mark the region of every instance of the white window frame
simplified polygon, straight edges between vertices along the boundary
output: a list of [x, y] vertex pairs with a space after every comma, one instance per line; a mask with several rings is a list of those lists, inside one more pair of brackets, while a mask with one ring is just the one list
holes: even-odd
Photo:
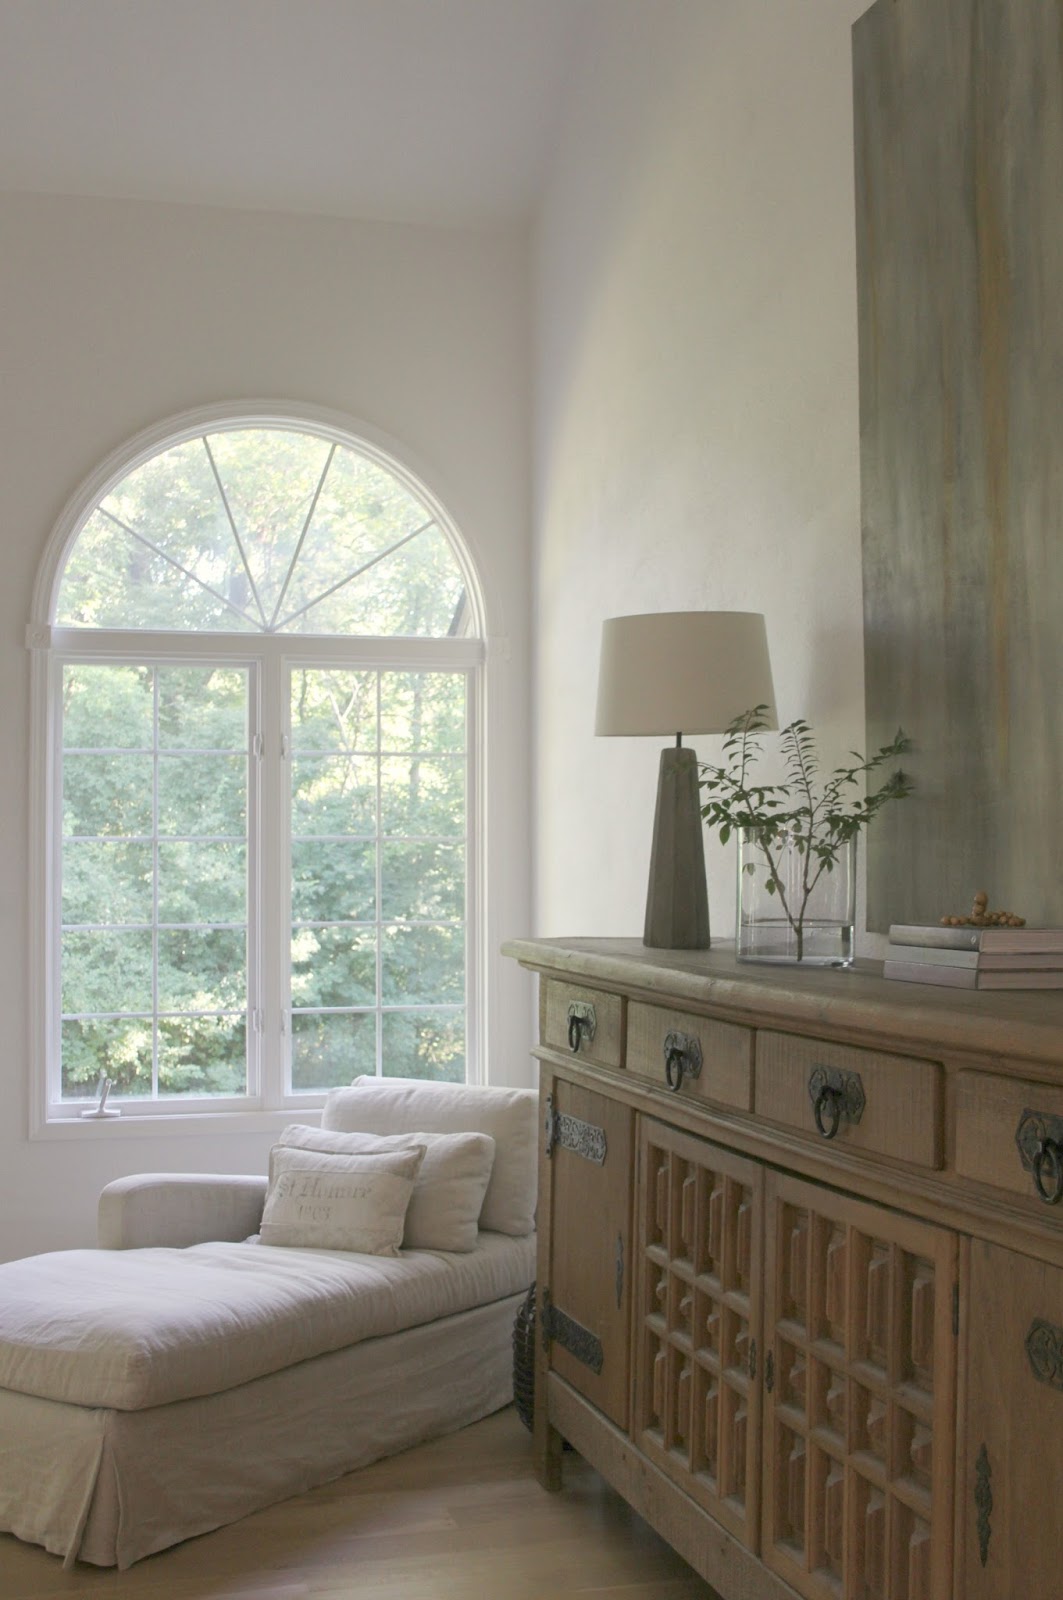
[[[288, 674], [303, 667], [464, 672], [466, 679], [466, 1080], [486, 1082], [485, 816], [486, 634], [481, 586], [465, 545], [441, 503], [396, 457], [332, 414], [305, 407], [267, 408], [257, 405], [200, 408], [146, 431], [107, 460], [72, 497], [56, 526], [39, 569], [26, 643], [31, 652], [30, 917], [31, 1079], [29, 1137], [123, 1138], [147, 1133], [267, 1131], [323, 1103], [325, 1094], [284, 1092], [291, 1012], [289, 964], [283, 959], [290, 919], [290, 784], [283, 777], [291, 736]], [[208, 660], [249, 669], [249, 755], [260, 763], [259, 781], [249, 783], [249, 855], [256, 836], [261, 858], [278, 863], [282, 893], [265, 901], [252, 883], [249, 893], [248, 998], [248, 1094], [240, 1097], [175, 1097], [171, 1100], [123, 1100], [120, 1118], [86, 1121], [83, 1102], [61, 1100], [58, 1029], [61, 829], [61, 690], [63, 666], [75, 662], [174, 665]], [[353, 448], [376, 460], [430, 506], [462, 569], [475, 636], [459, 638], [371, 638], [324, 635], [128, 631], [58, 627], [52, 620], [65, 563], [87, 516], [117, 482], [161, 450], [218, 427], [291, 426]]]

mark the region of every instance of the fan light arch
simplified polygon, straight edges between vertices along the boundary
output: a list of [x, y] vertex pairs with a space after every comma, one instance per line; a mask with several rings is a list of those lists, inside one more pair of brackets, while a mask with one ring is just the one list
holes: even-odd
[[53, 621], [60, 627], [184, 632], [437, 638], [478, 634], [475, 599], [441, 512], [421, 489], [376, 450], [313, 427], [282, 422], [231, 422], [197, 430], [163, 445], [114, 478], [81, 518], [58, 575]]

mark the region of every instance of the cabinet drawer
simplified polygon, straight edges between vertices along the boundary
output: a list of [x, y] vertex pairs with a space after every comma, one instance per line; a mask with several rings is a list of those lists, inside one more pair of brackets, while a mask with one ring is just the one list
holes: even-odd
[[1063, 1087], [969, 1072], [959, 1072], [956, 1084], [956, 1168], [958, 1175], [1038, 1200], [1034, 1168], [1038, 1166], [1043, 1197], [1049, 1201], [1063, 1188]]
[[929, 1168], [939, 1168], [942, 1163], [942, 1073], [937, 1063], [765, 1031], [757, 1031], [755, 1113], [805, 1133], [820, 1141], [834, 1143]]
[[[679, 1082], [677, 1093], [747, 1111], [752, 1107], [753, 1034], [751, 1029], [652, 1005], [634, 1002], [629, 1005], [627, 1064], [628, 1072], [663, 1087], [674, 1087]], [[700, 1051], [701, 1065], [696, 1075], [691, 1074], [690, 1063]], [[669, 1069], [669, 1051], [682, 1053], [682, 1061], [674, 1055]]]
[[607, 1066], [619, 1067], [622, 1063], [622, 1002], [620, 996], [606, 991], [547, 980], [541, 984], [541, 1006], [540, 1029], [542, 1043], [550, 1048]]

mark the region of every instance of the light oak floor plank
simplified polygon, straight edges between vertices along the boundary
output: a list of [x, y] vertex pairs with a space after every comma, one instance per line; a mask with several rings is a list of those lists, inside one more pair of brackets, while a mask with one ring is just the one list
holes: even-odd
[[140, 1562], [126, 1573], [80, 1565], [64, 1572], [57, 1557], [0, 1534], [0, 1600], [567, 1600], [719, 1600], [714, 1592], [576, 1455], [565, 1455], [565, 1490], [548, 1496], [532, 1477], [530, 1437], [510, 1408], [452, 1436], [429, 1443]]

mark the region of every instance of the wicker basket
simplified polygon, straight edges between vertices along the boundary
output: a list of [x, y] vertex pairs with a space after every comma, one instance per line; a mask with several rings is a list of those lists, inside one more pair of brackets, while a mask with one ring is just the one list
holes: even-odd
[[536, 1314], [535, 1284], [533, 1282], [516, 1314], [513, 1331], [513, 1375], [514, 1401], [518, 1415], [527, 1429], [531, 1430], [533, 1426], [534, 1396], [534, 1369]]

